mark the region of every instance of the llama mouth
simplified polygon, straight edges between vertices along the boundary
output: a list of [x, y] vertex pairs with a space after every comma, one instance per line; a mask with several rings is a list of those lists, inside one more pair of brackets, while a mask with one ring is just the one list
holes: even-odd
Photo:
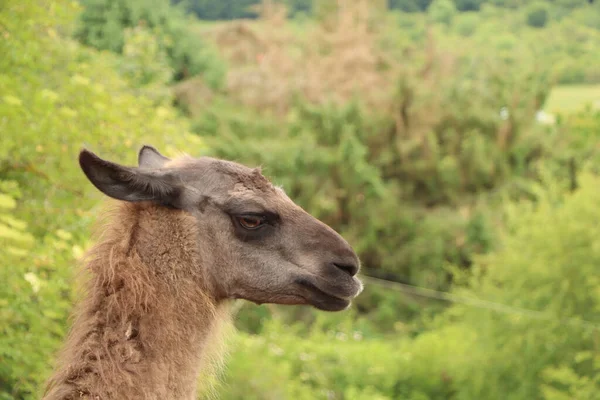
[[309, 304], [320, 310], [327, 311], [341, 311], [347, 309], [351, 303], [350, 299], [337, 296], [326, 292], [317, 287], [316, 285], [307, 279], [303, 278], [299, 278], [295, 282], [304, 288], [309, 290], [311, 296], [303, 296]]

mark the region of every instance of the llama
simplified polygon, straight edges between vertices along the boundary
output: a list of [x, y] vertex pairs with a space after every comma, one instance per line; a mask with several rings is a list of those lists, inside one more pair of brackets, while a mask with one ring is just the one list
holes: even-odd
[[73, 325], [58, 361], [58, 368], [48, 382], [44, 399], [133, 399], [195, 399], [197, 379], [210, 352], [208, 341], [214, 337], [232, 299], [245, 299], [258, 304], [266, 303], [305, 305], [328, 311], [344, 311], [363, 288], [356, 276], [359, 269], [359, 260], [350, 245], [335, 231], [300, 208], [279, 188], [272, 185], [259, 171], [233, 162], [206, 157], [197, 159], [187, 156], [169, 159], [150, 146], [143, 146], [138, 155], [138, 167], [128, 167], [104, 160], [84, 148], [79, 155], [79, 163], [84, 173], [94, 186], [108, 196], [118, 200], [103, 233], [87, 256], [85, 271], [89, 276], [83, 301], [78, 306]]

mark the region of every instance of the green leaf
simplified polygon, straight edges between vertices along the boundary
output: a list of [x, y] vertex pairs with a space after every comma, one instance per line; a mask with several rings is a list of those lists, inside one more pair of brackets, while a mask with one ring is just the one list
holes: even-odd
[[17, 204], [15, 200], [11, 197], [5, 194], [0, 193], [0, 208], [10, 209], [14, 209], [15, 208]]

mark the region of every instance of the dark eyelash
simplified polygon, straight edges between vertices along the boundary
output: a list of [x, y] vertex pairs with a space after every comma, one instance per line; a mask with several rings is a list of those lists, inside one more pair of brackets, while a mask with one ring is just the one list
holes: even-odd
[[245, 213], [241, 213], [237, 215], [240, 216], [253, 217], [264, 218], [262, 219], [266, 218], [266, 214], [265, 213], [253, 212], [247, 212]]
[[250, 217], [259, 218], [264, 222], [268, 223], [272, 225], [276, 223], [280, 219], [279, 215], [271, 212], [246, 212], [244, 213], [234, 214], [235, 216], [240, 217]]

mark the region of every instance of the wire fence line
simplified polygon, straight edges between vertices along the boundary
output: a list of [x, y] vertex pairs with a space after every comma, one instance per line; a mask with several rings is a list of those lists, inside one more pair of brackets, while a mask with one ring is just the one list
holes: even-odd
[[473, 307], [485, 309], [507, 314], [520, 315], [534, 319], [559, 322], [563, 324], [595, 330], [600, 330], [600, 322], [595, 322], [582, 319], [572, 318], [557, 318], [544, 312], [504, 304], [455, 294], [416, 286], [363, 275], [361, 275], [361, 279], [367, 283], [376, 285], [407, 294], [433, 299], [454, 303], [462, 304]]

